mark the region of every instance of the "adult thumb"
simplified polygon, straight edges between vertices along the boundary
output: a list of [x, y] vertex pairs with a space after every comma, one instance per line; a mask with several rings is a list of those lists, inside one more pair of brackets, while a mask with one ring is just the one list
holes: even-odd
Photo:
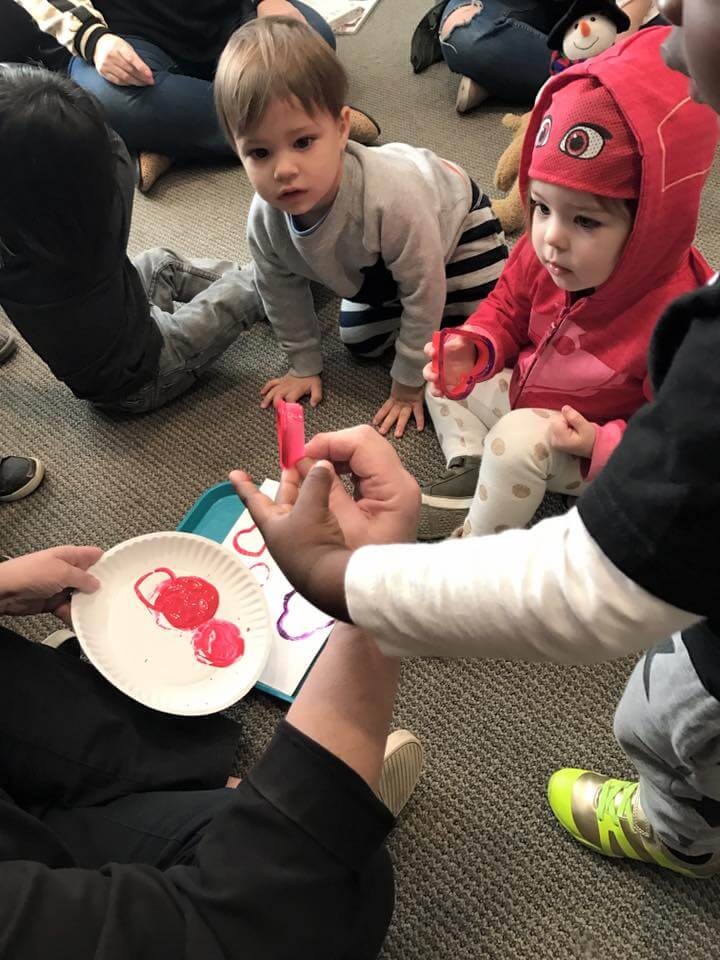
[[295, 510], [299, 509], [303, 511], [327, 511], [329, 507], [329, 497], [335, 477], [335, 473], [331, 463], [326, 460], [320, 460], [312, 468], [303, 481], [300, 490], [296, 503]]

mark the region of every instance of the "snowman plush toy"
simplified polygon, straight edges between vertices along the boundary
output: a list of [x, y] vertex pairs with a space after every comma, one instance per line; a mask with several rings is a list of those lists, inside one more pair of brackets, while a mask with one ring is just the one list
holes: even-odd
[[552, 53], [550, 68], [551, 75], [560, 72], [576, 62], [588, 59], [603, 52], [613, 45], [618, 35], [630, 27], [630, 18], [611, 0], [575, 0], [565, 15], [554, 27], [548, 37], [547, 44]]

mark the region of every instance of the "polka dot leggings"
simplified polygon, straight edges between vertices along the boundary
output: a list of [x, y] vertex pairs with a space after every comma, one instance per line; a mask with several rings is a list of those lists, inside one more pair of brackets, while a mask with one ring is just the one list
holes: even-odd
[[456, 401], [434, 397], [426, 390], [426, 401], [441, 446], [448, 462], [454, 457], [473, 455], [482, 457], [477, 488], [465, 525], [465, 534], [482, 535], [525, 526], [531, 519], [547, 491], [578, 495], [588, 486], [581, 473], [581, 458], [552, 449], [549, 439], [549, 428], [552, 418], [560, 414], [546, 409], [510, 409], [509, 396], [510, 370], [505, 370], [488, 381], [478, 384], [464, 401]]

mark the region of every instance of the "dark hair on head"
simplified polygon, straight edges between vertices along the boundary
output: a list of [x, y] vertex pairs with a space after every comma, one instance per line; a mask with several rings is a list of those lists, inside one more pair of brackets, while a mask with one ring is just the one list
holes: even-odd
[[58, 266], [68, 266], [93, 259], [102, 251], [117, 188], [111, 144], [101, 109], [95, 100], [67, 77], [31, 65], [0, 65], [0, 261], [11, 254]]
[[295, 98], [309, 115], [326, 110], [333, 118], [338, 118], [346, 102], [348, 87], [347, 75], [335, 52], [310, 25], [293, 18], [272, 16], [251, 20], [232, 34], [219, 60], [214, 83], [215, 105], [220, 124], [230, 144], [235, 148], [237, 136], [244, 136], [261, 120], [267, 109], [274, 100], [290, 101]]

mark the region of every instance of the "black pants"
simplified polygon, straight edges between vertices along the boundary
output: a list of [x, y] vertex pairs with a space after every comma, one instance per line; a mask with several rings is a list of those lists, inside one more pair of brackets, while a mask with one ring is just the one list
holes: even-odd
[[197, 719], [168, 717], [145, 708], [115, 690], [87, 664], [0, 628], [0, 958], [96, 960], [213, 960], [238, 956], [273, 958], [372, 958], [378, 953], [393, 911], [393, 871], [383, 844], [393, 818], [354, 771], [284, 721], [262, 759], [236, 790], [224, 789], [237, 736], [237, 725], [220, 717]]
[[69, 62], [70, 54], [51, 37], [40, 31], [31, 17], [15, 0], [0, 0], [0, 62], [39, 62], [51, 69], [64, 70]]

